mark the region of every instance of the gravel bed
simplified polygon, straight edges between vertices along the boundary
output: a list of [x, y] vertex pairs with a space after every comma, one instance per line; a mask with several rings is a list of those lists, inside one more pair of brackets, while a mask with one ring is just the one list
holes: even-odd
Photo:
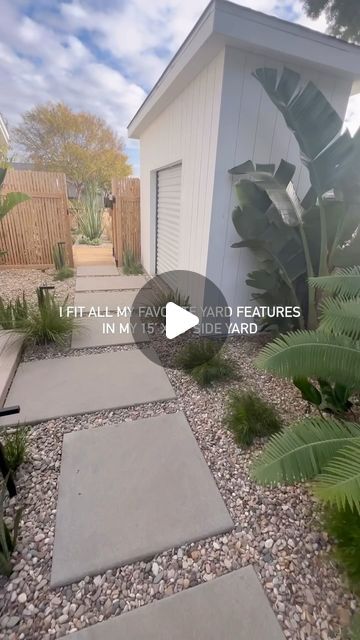
[[[54, 281], [55, 269], [49, 269], [45, 270], [37, 269], [9, 269], [5, 270], [0, 270], [0, 295], [5, 301], [15, 300], [17, 296], [21, 297], [24, 292], [28, 303], [36, 303], [36, 288], [42, 285], [53, 286], [55, 287], [54, 293], [61, 304], [67, 298], [68, 304], [72, 304], [74, 297], [75, 277], [69, 278], [63, 281]], [[38, 359], [44, 357], [53, 357], [54, 352], [60, 355], [62, 350], [70, 348], [70, 344], [71, 338], [69, 337], [62, 349], [50, 345], [46, 346], [42, 346], [28, 345], [23, 353], [22, 360]]]
[[75, 282], [75, 277], [70, 278], [63, 281], [54, 281], [55, 269], [42, 270], [38, 269], [8, 269], [6, 270], [0, 270], [0, 296], [8, 301], [13, 300], [18, 296], [21, 297], [24, 292], [28, 301], [36, 302], [36, 288], [44, 284], [46, 285], [55, 286], [55, 293], [61, 301], [67, 296], [69, 296], [68, 302], [70, 305], [73, 299], [73, 294]]
[[[210, 390], [202, 390], [187, 376], [177, 370], [167, 370], [177, 394], [177, 400], [49, 421], [33, 427], [31, 432], [29, 461], [20, 469], [18, 479], [19, 501], [25, 506], [12, 579], [0, 581], [0, 640], [14, 640], [59, 638], [71, 632], [204, 582], [248, 564], [253, 564], [287, 638], [294, 640], [323, 640], [340, 638], [340, 626], [347, 623], [356, 601], [343, 585], [336, 568], [328, 557], [330, 546], [326, 534], [322, 533], [314, 500], [301, 486], [271, 489], [256, 486], [248, 477], [249, 462], [262, 446], [261, 441], [246, 451], [238, 448], [222, 424], [225, 397], [229, 388], [250, 389], [258, 392], [277, 407], [285, 422], [290, 422], [304, 414], [306, 407], [293, 386], [255, 369], [253, 359], [259, 347], [259, 341], [234, 338], [227, 343], [227, 352], [238, 364], [239, 376], [234, 382], [218, 385]], [[183, 410], [235, 523], [234, 530], [227, 534], [166, 551], [147, 562], [139, 562], [54, 590], [49, 589], [62, 435], [73, 430], [103, 427], [107, 424], [143, 418]], [[155, 336], [153, 343], [160, 356], [166, 356], [172, 346], [162, 338]]]

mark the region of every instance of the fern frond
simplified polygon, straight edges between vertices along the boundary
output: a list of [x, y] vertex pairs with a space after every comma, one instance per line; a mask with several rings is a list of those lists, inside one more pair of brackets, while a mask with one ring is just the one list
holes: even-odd
[[314, 484], [314, 493], [323, 500], [331, 504], [335, 504], [340, 509], [344, 509], [347, 505], [352, 509], [356, 509], [360, 512], [360, 441], [354, 440], [339, 451], [337, 456], [329, 462], [329, 464]]
[[316, 378], [321, 378], [335, 382], [340, 382], [355, 389], [360, 388], [360, 344], [353, 341], [346, 336], [328, 334], [323, 331], [297, 331], [277, 338], [262, 349], [255, 362], [258, 367], [285, 378], [303, 377]]
[[340, 298], [328, 298], [324, 300], [321, 309], [322, 316], [321, 317], [320, 330], [342, 335], [346, 335], [355, 340], [360, 340], [360, 297], [349, 300], [342, 297]]
[[309, 278], [309, 285], [315, 288], [321, 289], [327, 293], [334, 295], [341, 295], [347, 297], [355, 297], [360, 295], [360, 265], [343, 269], [340, 269], [330, 276], [314, 277]]
[[353, 423], [317, 417], [305, 419], [273, 436], [265, 447], [262, 453], [252, 466], [252, 476], [260, 484], [292, 483], [313, 478], [318, 475], [339, 450], [348, 444], [350, 440], [360, 444], [360, 426]]

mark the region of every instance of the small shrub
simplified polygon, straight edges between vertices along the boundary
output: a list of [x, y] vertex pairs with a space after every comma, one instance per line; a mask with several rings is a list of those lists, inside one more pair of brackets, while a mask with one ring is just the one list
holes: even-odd
[[344, 634], [343, 636], [344, 640], [360, 640], [360, 614], [356, 613], [353, 617], [349, 628], [345, 630]]
[[232, 392], [229, 396], [224, 422], [228, 429], [233, 433], [237, 445], [250, 446], [256, 437], [261, 437], [273, 434], [281, 430], [282, 424], [275, 409], [255, 394], [249, 393]]
[[334, 556], [339, 563], [344, 569], [353, 588], [359, 593], [360, 586], [360, 513], [355, 509], [353, 510], [348, 506], [340, 510], [335, 507], [327, 508], [324, 517], [324, 525], [326, 530], [335, 540]]
[[231, 378], [234, 374], [234, 367], [231, 361], [225, 359], [223, 355], [219, 353], [219, 346], [216, 342], [211, 340], [202, 339], [186, 344], [176, 356], [176, 364], [191, 375], [196, 382], [202, 386], [207, 386], [216, 381]]
[[65, 267], [66, 267], [66, 261], [65, 244], [61, 242], [60, 242], [53, 246], [53, 260], [56, 271], [59, 271]]
[[62, 281], [69, 278], [73, 277], [74, 273], [73, 269], [67, 266], [64, 266], [55, 273], [54, 280], [57, 281]]
[[22, 329], [27, 340], [39, 345], [45, 345], [50, 343], [63, 344], [65, 343], [74, 326], [74, 317], [66, 317], [66, 314], [61, 315], [60, 312], [61, 307], [66, 309], [67, 297], [62, 304], [59, 304], [54, 295], [47, 290], [43, 291], [40, 287], [37, 291], [38, 301], [38, 307], [30, 312], [29, 316], [23, 324]]
[[156, 296], [152, 306], [154, 313], [154, 319], [159, 319], [164, 321], [166, 314], [166, 305], [171, 302], [177, 305], [186, 309], [190, 307], [190, 301], [189, 296], [182, 295], [177, 289], [173, 291], [169, 289], [169, 290], [165, 292], [161, 292]]
[[101, 242], [100, 238], [91, 239], [85, 236], [81, 236], [78, 241], [80, 243], [78, 244], [83, 244], [88, 245], [97, 246], [101, 244]]
[[143, 273], [143, 269], [141, 264], [137, 260], [134, 254], [130, 249], [125, 249], [123, 256], [123, 264], [122, 268], [125, 275], [137, 275]]
[[7, 330], [14, 330], [21, 327], [22, 324], [29, 314], [29, 308], [24, 293], [23, 294], [22, 298], [18, 297], [16, 298], [15, 302], [5, 302], [0, 296], [0, 328]]
[[11, 529], [5, 520], [4, 513], [4, 505], [6, 489], [7, 478], [5, 478], [0, 495], [0, 574], [10, 577], [12, 571], [11, 556], [15, 549], [16, 545], [19, 526], [22, 513], [21, 509], [16, 511]]
[[28, 435], [29, 431], [28, 427], [20, 426], [16, 428], [15, 432], [6, 435], [4, 443], [4, 450], [6, 461], [10, 470], [15, 473], [20, 465], [25, 461], [28, 447]]

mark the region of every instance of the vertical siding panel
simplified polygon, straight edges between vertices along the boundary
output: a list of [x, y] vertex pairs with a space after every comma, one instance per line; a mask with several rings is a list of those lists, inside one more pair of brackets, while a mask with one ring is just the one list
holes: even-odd
[[215, 166], [216, 147], [220, 106], [224, 52], [221, 52], [148, 127], [141, 138], [141, 213], [142, 259], [146, 270], [151, 271], [154, 248], [151, 244], [151, 173], [176, 162], [182, 161], [182, 182], [179, 268], [190, 269], [205, 273], [207, 257], [211, 207]]

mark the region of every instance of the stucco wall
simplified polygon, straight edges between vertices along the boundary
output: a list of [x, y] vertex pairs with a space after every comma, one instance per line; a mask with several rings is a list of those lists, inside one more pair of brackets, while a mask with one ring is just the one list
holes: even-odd
[[182, 182], [179, 269], [191, 270], [204, 274], [206, 270], [210, 219], [211, 212], [221, 97], [224, 57], [224, 50], [208, 65], [144, 132], [141, 138], [141, 227], [142, 261], [145, 268], [149, 273], [154, 273], [155, 259], [155, 201], [156, 197], [155, 178], [156, 170], [178, 162], [182, 162]]
[[[250, 159], [258, 163], [278, 162], [283, 158], [295, 164], [298, 168], [294, 177], [294, 183], [300, 196], [304, 196], [309, 185], [307, 171], [301, 164], [297, 142], [287, 127], [282, 116], [272, 103], [259, 83], [251, 74], [256, 68], [264, 66], [281, 68], [280, 62], [230, 47], [226, 49], [216, 165], [208, 257], [207, 274], [220, 288], [231, 306], [246, 304], [249, 300], [251, 292], [245, 283], [246, 274], [256, 266], [252, 254], [244, 249], [232, 249], [231, 244], [239, 239], [231, 220], [231, 213], [236, 203], [233, 181], [228, 173], [228, 169]], [[348, 80], [288, 64], [292, 68], [299, 72], [304, 79], [312, 79], [330, 101], [341, 117], [344, 117], [352, 83]]]

